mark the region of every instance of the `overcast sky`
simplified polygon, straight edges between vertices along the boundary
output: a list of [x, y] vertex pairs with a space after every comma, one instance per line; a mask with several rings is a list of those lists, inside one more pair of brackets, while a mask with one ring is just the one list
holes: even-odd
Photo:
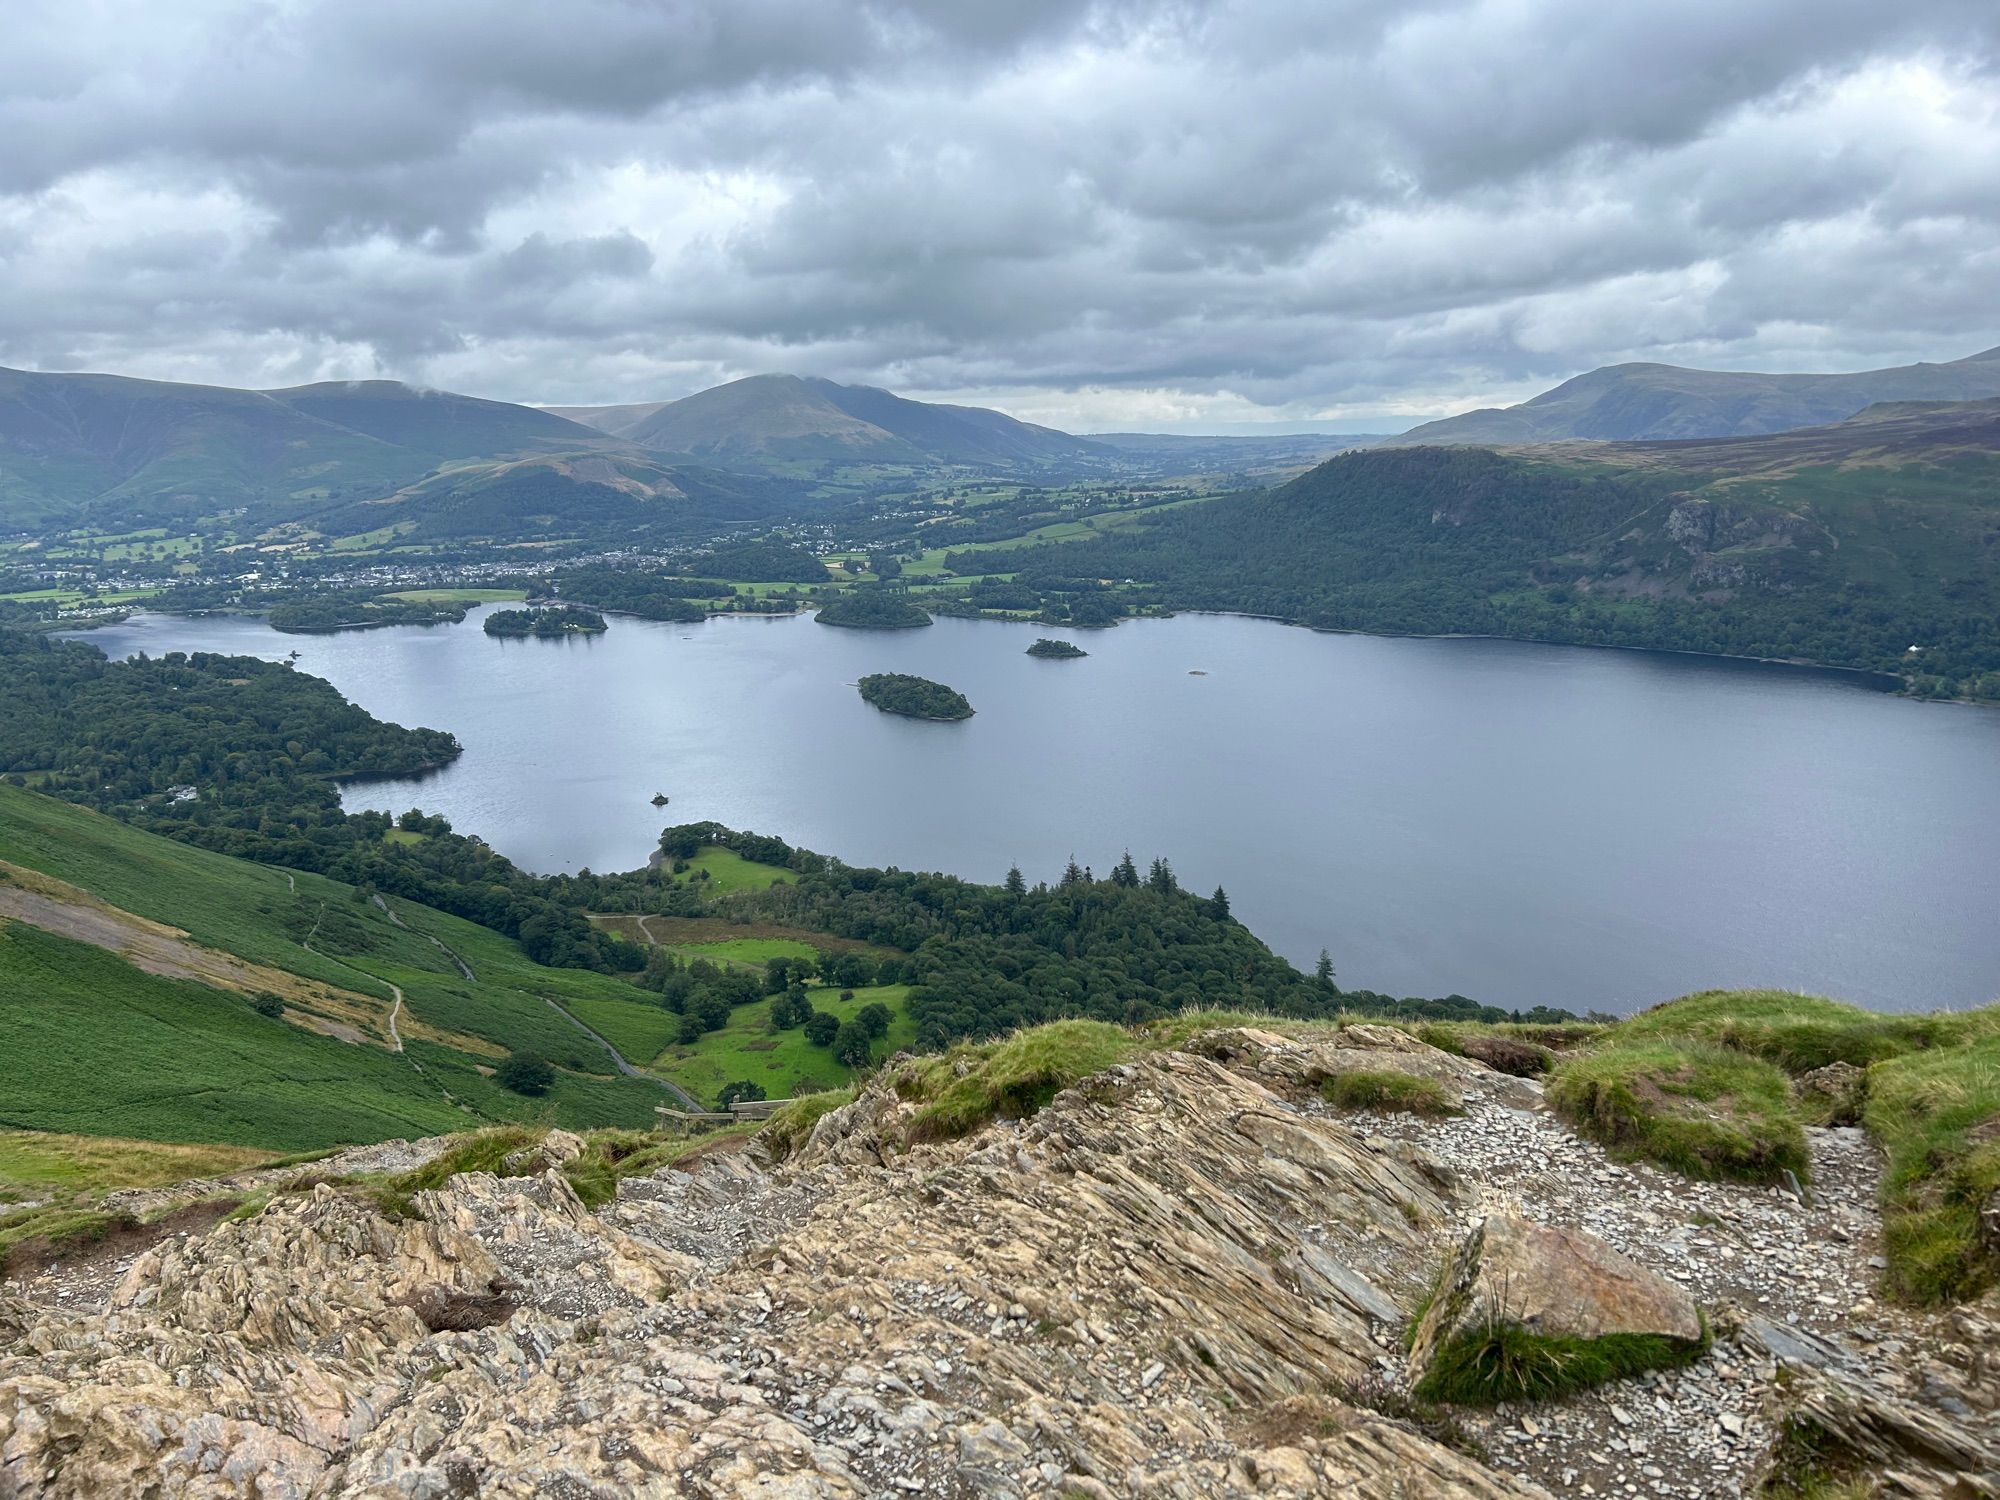
[[926, 0], [6, 0], [0, 59], [0, 364], [264, 386], [380, 375], [512, 400], [585, 403], [668, 399], [741, 374], [785, 370], [988, 404], [1069, 429], [1219, 430], [1254, 421], [1364, 428], [1516, 400], [1591, 366], [1639, 358], [1729, 368], [1845, 369], [1960, 356], [2000, 342], [2000, 5], [1991, 0], [1276, 0], [1240, 4]]

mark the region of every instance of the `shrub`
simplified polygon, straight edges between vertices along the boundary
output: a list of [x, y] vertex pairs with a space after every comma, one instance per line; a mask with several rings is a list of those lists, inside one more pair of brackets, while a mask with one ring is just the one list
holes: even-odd
[[718, 1107], [726, 1111], [735, 1102], [760, 1101], [768, 1098], [764, 1086], [753, 1080], [734, 1080], [724, 1085], [718, 1095]]
[[1666, 1041], [1615, 1043], [1567, 1059], [1550, 1075], [1546, 1097], [1559, 1116], [1624, 1159], [1648, 1159], [1695, 1178], [1773, 1182], [1788, 1169], [1803, 1179], [1810, 1169], [1805, 1139], [1786, 1077], [1768, 1062], [1714, 1046]]
[[261, 1016], [274, 1019], [282, 1019], [285, 1009], [285, 1002], [279, 995], [267, 991], [258, 993], [251, 1001], [252, 1009]]
[[510, 1054], [495, 1070], [495, 1079], [500, 1085], [513, 1092], [526, 1096], [538, 1096], [544, 1094], [555, 1082], [555, 1070], [547, 1060], [534, 1052], [518, 1051]]
[[1358, 1070], [1334, 1075], [1324, 1080], [1321, 1087], [1322, 1096], [1335, 1107], [1438, 1116], [1460, 1113], [1459, 1107], [1437, 1079], [1391, 1071]]

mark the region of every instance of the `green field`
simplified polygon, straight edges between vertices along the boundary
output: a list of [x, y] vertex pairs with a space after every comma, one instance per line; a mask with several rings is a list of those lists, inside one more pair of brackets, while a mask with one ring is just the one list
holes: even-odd
[[772, 958], [818, 958], [821, 950], [804, 941], [767, 938], [746, 938], [712, 942], [673, 944], [668, 951], [685, 960], [701, 958], [717, 963], [762, 970]]
[[[703, 1099], [713, 1101], [724, 1084], [744, 1078], [761, 1084], [770, 1098], [790, 1097], [802, 1078], [830, 1088], [844, 1086], [852, 1080], [852, 1071], [834, 1059], [828, 1048], [812, 1046], [798, 1028], [772, 1034], [768, 1029], [769, 1001], [760, 1001], [735, 1008], [727, 1026], [690, 1046], [671, 1045], [653, 1059], [652, 1069]], [[877, 1062], [914, 1043], [915, 1029], [907, 1014], [908, 985], [859, 988], [851, 1001], [842, 1002], [839, 991], [815, 988], [809, 992], [813, 1006], [845, 1020], [871, 1001], [886, 1003], [895, 1017], [885, 1038], [874, 1045]]]
[[[169, 841], [59, 801], [0, 785], [0, 858], [77, 886], [115, 907], [179, 928], [206, 947], [388, 1002], [392, 983], [404, 991], [403, 1033], [410, 1046], [482, 1117], [554, 1119], [578, 1125], [645, 1123], [659, 1094], [650, 1084], [616, 1077], [604, 1051], [547, 1002], [555, 1000], [608, 1038], [636, 1039], [638, 1057], [657, 1047], [658, 1005], [629, 982], [580, 970], [546, 968], [530, 961], [509, 938], [444, 913], [393, 898], [387, 903], [402, 925], [346, 885], [310, 874], [272, 869]], [[476, 1071], [504, 1050], [535, 1049], [567, 1071], [547, 1099], [530, 1101], [502, 1092]], [[39, 1122], [46, 1128], [150, 1135], [157, 1127], [108, 1117], [101, 1128], [50, 1117]], [[0, 1056], [30, 1019], [24, 1010], [0, 1009]], [[379, 1050], [330, 1043], [339, 1059], [382, 1058]], [[263, 1140], [214, 1132], [169, 1138], [263, 1144]], [[226, 1119], [226, 1101], [213, 1097], [203, 1107]], [[73, 1079], [95, 1076], [78, 1056]], [[281, 1033], [308, 1034], [251, 1016]], [[466, 980], [453, 955], [472, 968], [475, 978]]]
[[743, 890], [762, 890], [794, 878], [791, 871], [775, 866], [754, 863], [725, 848], [710, 846], [704, 848], [688, 862], [690, 869], [679, 878], [685, 881], [695, 879], [697, 870], [707, 872], [704, 889], [717, 895]]

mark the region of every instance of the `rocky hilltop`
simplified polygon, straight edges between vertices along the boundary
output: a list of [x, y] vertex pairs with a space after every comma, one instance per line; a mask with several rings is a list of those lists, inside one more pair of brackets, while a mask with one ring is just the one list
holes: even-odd
[[[936, 1141], [889, 1069], [850, 1103], [751, 1142], [700, 1148], [588, 1207], [563, 1172], [585, 1144], [565, 1133], [390, 1204], [347, 1186], [338, 1160], [267, 1175], [262, 1209], [107, 1263], [61, 1265], [0, 1295], [0, 1496], [1049, 1496], [1435, 1496], [1821, 1494], [1842, 1475], [1895, 1495], [2000, 1496], [2000, 1310], [1992, 1301], [1926, 1314], [1876, 1301], [1875, 1158], [1857, 1129], [1811, 1130], [1812, 1191], [1699, 1183], [1613, 1160], [1544, 1110], [1541, 1084], [1378, 1026], [1311, 1038], [1234, 1026], [1114, 1063], [1025, 1115]], [[1531, 1385], [1548, 1350], [1567, 1373], [1538, 1402], [1446, 1403], [1510, 1360]], [[1433, 1114], [1338, 1107], [1328, 1080], [1404, 1078]]]

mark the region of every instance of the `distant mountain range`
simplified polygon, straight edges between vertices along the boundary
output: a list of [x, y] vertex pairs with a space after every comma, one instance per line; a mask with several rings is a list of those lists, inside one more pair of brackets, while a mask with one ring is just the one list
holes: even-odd
[[1771, 374], [1696, 370], [1663, 364], [1633, 363], [1604, 367], [1576, 377], [1518, 406], [1478, 410], [1424, 424], [1393, 440], [1398, 446], [1440, 444], [1490, 445], [1536, 443], [1567, 439], [1622, 440], [1709, 438], [1756, 435], [1839, 422], [1878, 402], [1965, 401], [2000, 396], [2000, 347], [1955, 361], [1843, 374]]
[[1023, 422], [988, 409], [912, 401], [873, 387], [840, 384], [823, 379], [777, 374], [743, 378], [672, 402], [591, 408], [550, 408], [552, 412], [663, 453], [683, 454], [720, 465], [796, 461], [999, 467], [1073, 464], [1106, 455], [1105, 450], [1085, 439]]
[[146, 516], [157, 520], [188, 519], [238, 508], [255, 509], [266, 520], [290, 519], [341, 498], [387, 495], [447, 465], [494, 455], [610, 447], [601, 433], [539, 410], [379, 381], [319, 384], [274, 391], [253, 391], [86, 374], [51, 374], [0, 369], [0, 528]]

